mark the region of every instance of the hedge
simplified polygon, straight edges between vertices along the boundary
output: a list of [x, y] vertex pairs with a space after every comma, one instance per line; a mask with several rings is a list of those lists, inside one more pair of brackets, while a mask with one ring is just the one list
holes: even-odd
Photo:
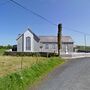
[[3, 56], [4, 55], [11, 56], [39, 56], [46, 57], [57, 56], [59, 55], [55, 53], [45, 52], [4, 52]]

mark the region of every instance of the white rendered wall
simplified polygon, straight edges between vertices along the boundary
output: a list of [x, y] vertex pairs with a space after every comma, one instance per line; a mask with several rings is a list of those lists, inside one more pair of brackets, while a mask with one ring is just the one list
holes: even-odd
[[[24, 34], [24, 52], [33, 52], [34, 51], [33, 48], [34, 44], [33, 46], [33, 34], [31, 33], [27, 30]], [[26, 37], [30, 37], [31, 39], [31, 50], [26, 50]]]
[[17, 41], [17, 52], [22, 52], [22, 35]]

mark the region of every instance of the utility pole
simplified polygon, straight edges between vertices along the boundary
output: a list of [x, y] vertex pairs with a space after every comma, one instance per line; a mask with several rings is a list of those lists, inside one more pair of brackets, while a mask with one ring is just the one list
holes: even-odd
[[86, 54], [86, 34], [84, 34], [84, 40], [85, 44], [84, 49]]
[[61, 52], [60, 53], [62, 46], [62, 40], [61, 42], [62, 34], [62, 24], [58, 24], [58, 33], [57, 37], [58, 45], [58, 55], [60, 58]]

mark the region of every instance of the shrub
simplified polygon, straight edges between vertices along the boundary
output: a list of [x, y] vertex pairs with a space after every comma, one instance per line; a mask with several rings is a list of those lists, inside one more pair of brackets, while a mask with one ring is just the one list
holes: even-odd
[[4, 55], [17, 56], [40, 56], [45, 57], [58, 56], [56, 53], [44, 52], [4, 52]]

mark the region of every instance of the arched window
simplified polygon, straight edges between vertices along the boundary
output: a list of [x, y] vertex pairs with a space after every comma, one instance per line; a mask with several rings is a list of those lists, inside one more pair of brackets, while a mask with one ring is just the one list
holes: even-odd
[[30, 37], [26, 37], [26, 50], [31, 50], [31, 38]]

